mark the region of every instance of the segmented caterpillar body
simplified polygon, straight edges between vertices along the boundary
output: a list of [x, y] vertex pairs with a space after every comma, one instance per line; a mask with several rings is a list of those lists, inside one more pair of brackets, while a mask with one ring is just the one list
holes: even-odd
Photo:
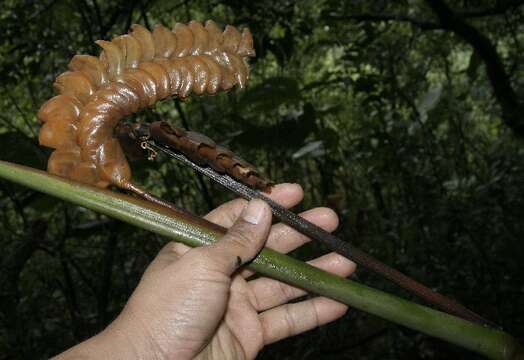
[[38, 113], [39, 119], [44, 123], [39, 134], [40, 144], [55, 149], [48, 160], [48, 172], [100, 187], [106, 187], [111, 184], [122, 187], [131, 180], [131, 171], [119, 141], [114, 136], [114, 128], [122, 118], [171, 96], [186, 98], [191, 93], [198, 95], [208, 94], [212, 95], [220, 91], [226, 91], [236, 86], [243, 88], [249, 76], [249, 69], [246, 58], [255, 55], [251, 33], [247, 28], [241, 32], [229, 24], [223, 32], [213, 21], [207, 21], [205, 26], [195, 20], [186, 25], [177, 22], [173, 31], [159, 25], [151, 32], [139, 25], [133, 25], [130, 33], [115, 38], [111, 41], [100, 40], [96, 42], [103, 50], [99, 57], [87, 55], [75, 55], [69, 63], [69, 70], [58, 76], [54, 84], [59, 94], [43, 104]]
[[274, 183], [266, 178], [252, 165], [225, 147], [218, 145], [210, 138], [200, 133], [173, 126], [163, 120], [149, 124], [119, 124], [115, 130], [115, 134], [122, 146], [126, 155], [133, 157], [143, 156], [143, 151], [139, 144], [145, 140], [152, 140], [158, 145], [164, 146], [181, 153], [194, 163], [202, 166], [206, 165], [223, 174], [227, 174], [240, 182], [253, 188], [270, 192]]

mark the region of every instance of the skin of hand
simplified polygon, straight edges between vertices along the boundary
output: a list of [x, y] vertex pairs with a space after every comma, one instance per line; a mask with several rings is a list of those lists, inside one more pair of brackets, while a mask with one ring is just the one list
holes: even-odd
[[[230, 229], [216, 244], [192, 249], [178, 243], [170, 243], [163, 248], [149, 267], [122, 312], [104, 331], [61, 354], [55, 359], [254, 359], [263, 346], [323, 325], [340, 317], [348, 310], [345, 305], [323, 297], [315, 297], [291, 304], [287, 303], [305, 294], [302, 290], [265, 277], [249, 280], [253, 272], [239, 267], [253, 258], [265, 246], [287, 254], [310, 240], [287, 225], [279, 224], [271, 225], [271, 212], [269, 206], [261, 200], [244, 201], [240, 198], [219, 206], [204, 218]], [[337, 254], [331, 253], [310, 261], [312, 265], [344, 277], [349, 276], [355, 269], [355, 263]], [[281, 184], [274, 187], [269, 197], [287, 208], [297, 205], [304, 198], [301, 186], [294, 184]], [[317, 208], [305, 212], [300, 215], [328, 231], [332, 231], [338, 226], [338, 218], [331, 209]]]

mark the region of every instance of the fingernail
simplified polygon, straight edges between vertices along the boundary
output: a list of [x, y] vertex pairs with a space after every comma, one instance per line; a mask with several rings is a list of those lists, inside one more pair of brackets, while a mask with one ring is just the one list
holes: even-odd
[[248, 203], [248, 206], [244, 209], [242, 213], [242, 217], [245, 221], [254, 225], [258, 224], [261, 220], [264, 214], [264, 201], [256, 199], [252, 200]]

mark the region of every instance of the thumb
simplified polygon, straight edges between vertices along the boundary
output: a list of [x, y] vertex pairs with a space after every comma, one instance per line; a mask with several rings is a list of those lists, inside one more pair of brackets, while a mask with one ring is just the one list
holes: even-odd
[[229, 276], [239, 267], [255, 258], [263, 247], [267, 239], [271, 226], [271, 211], [268, 205], [263, 201], [258, 199], [254, 199], [249, 202], [231, 228], [228, 229], [226, 235], [215, 244], [203, 248], [207, 253], [207, 258], [216, 266], [215, 270], [219, 271]]

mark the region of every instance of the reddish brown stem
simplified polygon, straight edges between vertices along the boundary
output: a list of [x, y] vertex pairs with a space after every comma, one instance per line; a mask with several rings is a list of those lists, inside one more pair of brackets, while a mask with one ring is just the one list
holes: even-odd
[[200, 223], [205, 226], [212, 228], [218, 232], [224, 233], [228, 230], [216, 224], [210, 222], [193, 214], [182, 208], [170, 202], [160, 198], [150, 193], [136, 185], [128, 181], [124, 181], [119, 187], [124, 190], [130, 191], [134, 193], [138, 196], [142, 198], [176, 213], [191, 218], [194, 223], [196, 219], [200, 219]]

